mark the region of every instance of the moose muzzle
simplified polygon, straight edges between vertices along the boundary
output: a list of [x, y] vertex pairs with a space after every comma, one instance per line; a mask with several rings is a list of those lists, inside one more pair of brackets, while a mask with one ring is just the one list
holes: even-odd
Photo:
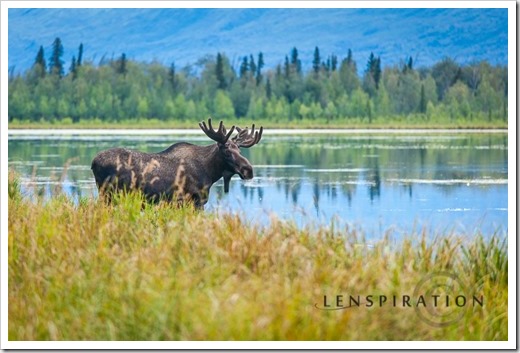
[[249, 166], [244, 166], [240, 168], [239, 175], [243, 180], [248, 180], [253, 178], [253, 169], [251, 165], [247, 165]]

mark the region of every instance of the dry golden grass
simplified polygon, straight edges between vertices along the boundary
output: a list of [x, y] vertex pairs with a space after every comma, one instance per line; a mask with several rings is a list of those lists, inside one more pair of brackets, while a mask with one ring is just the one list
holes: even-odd
[[[384, 239], [369, 245], [354, 231], [342, 229], [302, 229], [274, 218], [269, 226], [252, 225], [234, 215], [216, 215], [187, 208], [173, 209], [165, 205], [141, 207], [142, 199], [135, 195], [120, 196], [112, 206], [93, 199], [83, 199], [77, 204], [61, 195], [46, 201], [28, 200], [20, 195], [16, 179], [11, 178], [9, 185], [9, 324], [9, 340], [507, 340], [507, 244], [494, 237], [485, 241], [480, 235], [470, 239], [422, 234], [413, 234], [397, 242]], [[449, 271], [463, 280], [469, 293], [483, 296], [485, 305], [467, 308], [459, 321], [449, 326], [434, 327], [423, 321], [413, 308], [399, 306], [361, 307], [332, 311], [317, 310], [315, 304], [323, 305], [323, 295], [392, 295], [413, 294], [415, 286], [427, 275], [441, 271]]]

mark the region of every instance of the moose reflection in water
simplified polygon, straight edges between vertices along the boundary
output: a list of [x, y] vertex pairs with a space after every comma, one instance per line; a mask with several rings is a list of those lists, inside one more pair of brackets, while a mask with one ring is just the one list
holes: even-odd
[[[249, 161], [240, 153], [240, 148], [248, 148], [258, 143], [262, 137], [263, 127], [257, 132], [253, 123], [251, 131], [233, 126], [228, 132], [221, 120], [218, 130], [214, 130], [211, 123], [211, 119], [207, 119], [209, 127], [203, 122], [199, 123], [200, 128], [211, 139], [218, 143], [206, 146], [199, 146], [184, 142], [177, 143], [158, 153], [146, 153], [124, 148], [114, 148], [101, 152], [93, 159], [91, 167], [99, 190], [110, 202], [112, 193], [123, 190], [141, 190], [149, 202], [156, 202], [160, 200], [182, 202], [192, 202], [196, 208], [202, 208], [207, 203], [211, 186], [223, 177], [224, 181], [224, 191], [228, 193], [230, 180], [233, 175], [238, 174], [241, 179], [248, 180], [253, 178], [253, 168]], [[236, 127], [238, 132], [237, 136], [230, 138]]]

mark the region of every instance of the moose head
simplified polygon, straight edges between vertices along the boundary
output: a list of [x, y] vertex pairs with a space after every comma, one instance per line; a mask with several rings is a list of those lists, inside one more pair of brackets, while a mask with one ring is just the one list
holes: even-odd
[[[211, 119], [209, 117], [207, 126], [205, 122], [199, 123], [200, 128], [208, 137], [217, 142], [219, 152], [225, 164], [223, 173], [224, 181], [224, 188], [225, 192], [229, 192], [229, 183], [231, 178], [234, 174], [238, 174], [242, 180], [248, 180], [253, 178], [253, 168], [249, 161], [240, 153], [240, 148], [249, 148], [260, 142], [264, 127], [260, 127], [259, 131], [255, 131], [255, 125], [253, 124], [250, 133], [248, 128], [242, 129], [233, 125], [228, 133], [222, 121], [220, 121], [219, 128], [215, 131], [212, 126]], [[230, 138], [236, 128], [238, 134], [232, 138]]]

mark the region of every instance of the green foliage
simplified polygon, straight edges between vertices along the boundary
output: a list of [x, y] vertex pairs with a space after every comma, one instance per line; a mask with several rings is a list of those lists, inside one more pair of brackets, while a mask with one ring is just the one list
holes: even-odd
[[205, 56], [196, 63], [178, 70], [173, 63], [167, 67], [157, 62], [146, 63], [129, 60], [124, 53], [117, 59], [102, 58], [98, 65], [83, 59], [83, 44], [73, 59], [68, 74], [64, 73], [61, 58], [63, 47], [60, 40], [56, 38], [49, 64], [50, 75], [45, 75], [46, 65], [42, 46], [38, 52], [33, 67], [23, 74], [9, 77], [8, 119], [26, 123], [61, 121], [69, 117], [76, 123], [83, 122], [86, 126], [97, 119], [107, 123], [114, 123], [158, 120], [167, 124], [199, 120], [209, 115], [224, 119], [241, 118], [288, 124], [303, 120], [346, 126], [353, 123], [352, 117], [373, 125], [380, 120], [391, 126], [397, 116], [402, 121], [410, 121], [409, 116], [420, 116], [427, 118], [429, 126], [441, 125], [445, 123], [502, 126], [507, 122], [507, 67], [493, 66], [484, 61], [461, 66], [449, 57], [430, 67], [417, 68], [411, 58], [403, 65], [382, 67], [380, 58], [371, 53], [362, 78], [358, 74], [357, 65], [350, 50], [345, 58], [340, 60], [334, 55], [328, 56], [326, 62], [316, 46], [309, 72], [304, 72], [297, 48], [293, 48], [285, 58], [284, 64], [264, 71], [265, 59], [261, 52], [256, 58], [251, 54], [244, 55], [235, 68], [224, 53]]
[[229, 119], [234, 118], [235, 114], [232, 101], [228, 96], [224, 90], [218, 90], [215, 97], [214, 106], [214, 115], [216, 119]]

